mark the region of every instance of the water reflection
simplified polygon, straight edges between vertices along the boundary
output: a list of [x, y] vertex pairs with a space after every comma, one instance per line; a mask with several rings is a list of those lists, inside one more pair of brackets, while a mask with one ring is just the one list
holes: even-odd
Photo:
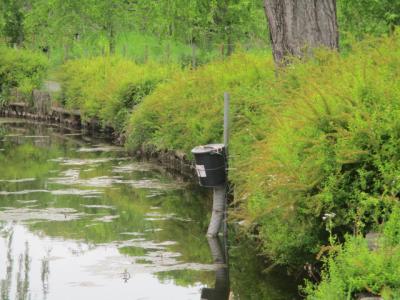
[[209, 237], [208, 242], [213, 259], [215, 266], [216, 264], [215, 279], [215, 283], [214, 288], [203, 288], [201, 294], [201, 300], [227, 300], [229, 297], [229, 276], [227, 260], [226, 245], [226, 236], [223, 242], [217, 237]]
[[133, 162], [124, 155], [120, 148], [107, 146], [96, 140], [85, 141], [81, 135], [65, 138], [54, 128], [27, 126], [20, 124], [8, 124], [4, 141], [0, 142], [0, 164], [2, 171], [0, 175], [0, 222], [9, 232], [4, 231], [0, 239], [0, 274], [2, 299], [93, 299], [110, 299], [110, 295], [133, 299], [159, 299], [166, 295], [166, 299], [197, 299], [201, 288], [209, 284], [214, 268], [204, 235], [208, 204], [196, 191], [186, 188], [185, 184], [167, 176], [156, 167], [148, 163]]
[[2, 300], [6, 300], [10, 299], [9, 297], [11, 288], [11, 284], [13, 271], [13, 259], [12, 248], [13, 234], [12, 230], [5, 232], [5, 239], [7, 246], [7, 256], [6, 263], [4, 264], [6, 267], [6, 272], [5, 279], [1, 280], [1, 285], [0, 283], [1, 291], [1, 298]]
[[229, 298], [229, 281], [237, 299], [293, 299], [292, 294], [281, 288], [289, 286], [285, 280], [266, 278], [259, 269], [260, 263], [249, 249], [235, 246], [232, 241], [230, 267], [229, 271], [225, 244], [216, 239], [207, 240], [205, 236], [209, 219], [211, 202], [208, 195], [187, 184], [169, 176], [157, 165], [130, 160], [118, 147], [110, 147], [101, 140], [89, 139], [80, 132], [72, 132], [53, 127], [27, 125], [22, 122], [9, 122], [4, 125], [4, 139], [0, 138], [0, 200], [0, 300], [29, 299], [61, 300], [66, 299], [161, 299], [165, 300], [212, 299], [224, 300]]
[[17, 276], [16, 299], [21, 300], [23, 300], [28, 299], [29, 283], [29, 274], [31, 259], [30, 261], [29, 250], [29, 245], [27, 241], [25, 244], [25, 252], [24, 254], [20, 254], [19, 259], [18, 271]]
[[50, 256], [51, 250], [48, 250], [45, 257], [42, 258], [41, 265], [41, 281], [42, 285], [43, 299], [46, 300], [49, 292], [50, 287], [49, 284], [50, 266], [50, 262], [49, 258]]

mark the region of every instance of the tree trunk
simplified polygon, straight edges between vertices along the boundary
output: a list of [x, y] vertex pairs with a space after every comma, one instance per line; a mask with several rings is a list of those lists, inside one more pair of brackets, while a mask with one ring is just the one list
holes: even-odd
[[285, 57], [291, 55], [301, 57], [310, 53], [312, 48], [319, 47], [327, 47], [333, 49], [338, 49], [339, 39], [336, 9], [336, 0], [264, 0], [265, 11], [268, 21], [273, 52], [275, 62], [280, 65], [285, 63]]
[[193, 40], [191, 45], [192, 47], [192, 68], [195, 69], [197, 64], [196, 55], [197, 55], [196, 52], [196, 45], [194, 41]]
[[233, 33], [229, 32], [227, 34], [227, 51], [226, 56], [231, 56], [234, 50], [233, 40], [232, 38], [232, 34]]
[[116, 40], [114, 28], [113, 24], [110, 24], [109, 29], [109, 51], [110, 55], [116, 54], [115, 53]]

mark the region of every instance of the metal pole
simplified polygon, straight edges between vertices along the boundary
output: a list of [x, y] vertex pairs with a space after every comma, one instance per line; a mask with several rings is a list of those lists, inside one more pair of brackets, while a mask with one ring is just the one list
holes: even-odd
[[[226, 154], [226, 165], [227, 169], [226, 171], [228, 175], [229, 150], [228, 152], [229, 144], [229, 134], [230, 132], [229, 123], [230, 99], [230, 94], [226, 92], [224, 94], [224, 142]], [[223, 234], [226, 238], [227, 234], [227, 204], [228, 186], [229, 188], [228, 181], [225, 185], [225, 189], [224, 210], [223, 230]]]
[[226, 261], [226, 257], [221, 246], [220, 240], [216, 237], [212, 238], [208, 238], [209, 247], [212, 255], [215, 268], [215, 288], [203, 288], [201, 294], [201, 299], [208, 300], [216, 300], [214, 299], [223, 300], [227, 300], [229, 297], [229, 277], [228, 266]]
[[229, 117], [230, 101], [230, 97], [229, 93], [225, 92], [224, 95], [224, 143], [226, 151], [226, 155], [228, 159], [228, 155], [229, 137]]
[[225, 185], [221, 185], [221, 186], [214, 187], [213, 192], [213, 208], [210, 223], [208, 228], [207, 235], [209, 237], [216, 237], [221, 227], [221, 223], [223, 223], [225, 213], [226, 201], [226, 190]]
[[[206, 236], [213, 237], [217, 236], [222, 226], [223, 233], [226, 237], [227, 233], [227, 228], [226, 224], [227, 216], [227, 184], [226, 184], [213, 188], [213, 209], [210, 222]], [[224, 142], [226, 154], [226, 158], [228, 162], [229, 128], [229, 108], [230, 96], [226, 91], [224, 94]]]

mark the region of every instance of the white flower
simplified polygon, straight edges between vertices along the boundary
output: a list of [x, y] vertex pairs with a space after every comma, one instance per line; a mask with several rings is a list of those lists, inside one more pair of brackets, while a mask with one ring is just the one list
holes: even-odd
[[325, 213], [323, 217], [322, 218], [324, 221], [328, 219], [332, 219], [337, 215], [334, 213]]

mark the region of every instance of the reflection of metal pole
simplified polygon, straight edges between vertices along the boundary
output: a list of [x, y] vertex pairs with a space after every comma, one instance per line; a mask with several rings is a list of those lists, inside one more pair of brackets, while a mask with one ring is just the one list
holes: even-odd
[[[227, 190], [226, 185], [222, 185], [214, 188], [213, 193], [213, 209], [211, 218], [207, 233], [207, 236], [212, 237], [217, 236], [223, 222], [223, 234], [226, 235], [227, 233], [226, 223], [227, 215]], [[230, 95], [225, 92], [224, 95], [224, 143], [226, 162], [227, 167], [228, 159], [229, 133], [229, 117]]]
[[228, 268], [227, 263], [226, 265], [227, 260], [219, 239], [215, 237], [213, 238], [208, 238], [208, 242], [213, 259], [213, 261], [216, 267], [216, 271], [215, 288], [203, 288], [201, 294], [201, 300], [227, 300], [229, 297], [229, 275]]
[[214, 187], [213, 192], [213, 208], [210, 222], [207, 233], [207, 236], [212, 237], [216, 237], [221, 227], [222, 222], [224, 218], [225, 202], [226, 197], [225, 191], [226, 193], [225, 185], [220, 185], [222, 186]]

